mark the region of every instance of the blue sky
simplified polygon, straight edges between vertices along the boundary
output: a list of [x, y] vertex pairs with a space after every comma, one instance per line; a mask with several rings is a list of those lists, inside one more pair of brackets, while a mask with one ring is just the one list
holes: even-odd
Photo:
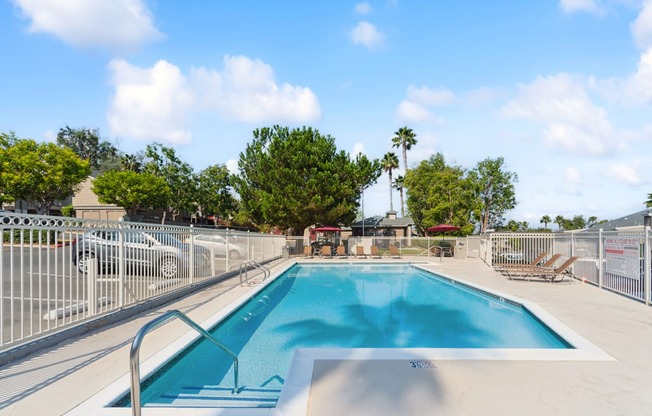
[[[18, 137], [52, 141], [63, 126], [94, 128], [128, 154], [136, 152], [155, 140], [173, 146], [197, 171], [215, 163], [233, 167], [256, 128], [276, 124], [300, 127], [307, 124], [335, 138], [338, 148], [380, 159], [391, 147], [391, 139], [398, 128], [407, 125], [417, 134], [418, 144], [407, 154], [410, 167], [436, 152], [443, 152], [448, 162], [472, 168], [484, 158], [504, 157], [507, 169], [518, 174], [517, 207], [506, 216], [538, 227], [542, 214], [611, 219], [643, 209], [647, 194], [652, 192], [652, 0], [432, 1], [267, 1], [35, 0], [0, 0], [0, 132], [15, 131]], [[365, 215], [384, 214], [389, 208], [388, 178], [384, 174], [375, 186], [365, 191]], [[394, 193], [394, 207], [398, 210], [400, 197]]]

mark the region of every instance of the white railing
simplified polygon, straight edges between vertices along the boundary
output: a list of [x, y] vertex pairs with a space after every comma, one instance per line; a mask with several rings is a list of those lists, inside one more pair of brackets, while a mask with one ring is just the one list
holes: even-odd
[[230, 271], [236, 271], [241, 263], [249, 261], [263, 262], [281, 256], [286, 237], [201, 228], [17, 214], [2, 212], [0, 217], [3, 239], [2, 255], [0, 259], [0, 316], [2, 323], [0, 330], [0, 351], [72, 326], [208, 280]]
[[648, 229], [636, 231], [616, 231], [545, 233], [536, 234], [524, 233], [493, 233], [483, 236], [481, 244], [481, 256], [487, 264], [491, 266], [497, 263], [527, 263], [544, 251], [550, 254], [561, 254], [558, 264], [572, 256], [578, 257], [571, 267], [574, 277], [584, 282], [651, 304], [652, 234]]

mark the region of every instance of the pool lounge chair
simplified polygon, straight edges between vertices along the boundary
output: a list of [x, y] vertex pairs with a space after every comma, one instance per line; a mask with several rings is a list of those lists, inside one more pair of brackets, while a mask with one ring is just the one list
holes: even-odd
[[356, 258], [366, 258], [367, 256], [364, 251], [364, 247], [362, 246], [356, 246]]
[[337, 245], [336, 254], [337, 258], [344, 259], [344, 258], [348, 258], [348, 256], [345, 251], [345, 246], [341, 245], [339, 245], [338, 247]]
[[572, 275], [569, 269], [570, 267], [578, 257], [572, 256], [561, 265], [553, 270], [542, 268], [533, 268], [528, 271], [523, 271], [522, 275], [523, 279], [533, 277], [539, 277], [545, 280], [549, 280], [551, 282], [556, 282], [556, 278], [560, 277], [561, 278], [557, 281], [560, 282], [565, 278], [565, 276], [570, 274]]
[[528, 263], [516, 263], [512, 262], [506, 263], [499, 263], [493, 264], [494, 268], [517, 267], [534, 267], [538, 266], [541, 261], [549, 254], [544, 251], [539, 254], [535, 259]]
[[312, 246], [308, 245], [306, 246], [304, 246], [303, 257], [306, 258], [313, 258]]
[[321, 252], [320, 257], [325, 257], [332, 258], [333, 256], [332, 249], [330, 245], [324, 245]]
[[523, 265], [520, 267], [504, 267], [497, 270], [504, 274], [509, 275], [520, 275], [528, 272], [529, 271], [537, 271], [542, 269], [549, 270], [553, 270], [556, 262], [561, 256], [561, 254], [553, 254], [546, 262], [539, 266], [535, 266]]
[[390, 256], [392, 258], [396, 258], [394, 259], [402, 258], [398, 249], [395, 245], [391, 245], [389, 246]]
[[376, 259], [382, 258], [382, 257], [377, 246], [373, 245], [370, 248], [370, 257], [373, 258], [378, 258]]

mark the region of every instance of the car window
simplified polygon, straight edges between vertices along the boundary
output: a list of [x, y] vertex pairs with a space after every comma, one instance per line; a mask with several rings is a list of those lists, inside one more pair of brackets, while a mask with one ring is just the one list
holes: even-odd
[[125, 234], [125, 241], [126, 243], [139, 244], [149, 244], [149, 242], [145, 236], [141, 233], [137, 233], [129, 232]]
[[174, 246], [184, 244], [180, 240], [176, 238], [173, 234], [161, 232], [148, 232], [149, 236], [150, 236], [163, 245]]

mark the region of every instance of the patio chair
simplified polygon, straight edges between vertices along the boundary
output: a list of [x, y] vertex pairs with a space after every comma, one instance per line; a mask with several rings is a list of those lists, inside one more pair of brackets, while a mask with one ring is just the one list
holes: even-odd
[[561, 277], [558, 282], [561, 282], [567, 275], [572, 273], [568, 270], [578, 257], [572, 256], [561, 265], [553, 270], [544, 268], [534, 268], [529, 271], [524, 271], [522, 275], [523, 279], [533, 277], [531, 276], [539, 277], [545, 280], [549, 280], [551, 282], [555, 282], [557, 277]]
[[509, 276], [513, 274], [514, 275], [519, 275], [533, 270], [536, 271], [543, 269], [548, 270], [552, 270], [556, 262], [561, 256], [561, 254], [553, 254], [546, 262], [539, 266], [533, 266], [523, 265], [520, 267], [505, 267], [497, 270]]
[[382, 258], [382, 257], [377, 246], [373, 245], [370, 248], [370, 257], [373, 258], [378, 258], [376, 259]]
[[322, 247], [321, 256], [322, 257], [327, 257], [331, 258], [333, 257], [332, 253], [332, 249], [330, 245], [325, 245]]
[[400, 252], [396, 246], [397, 245], [391, 245], [389, 246], [390, 256], [392, 258], [401, 258]]
[[343, 245], [338, 245], [336, 251], [336, 256], [341, 259], [346, 258], [348, 258], [348, 256], [345, 251], [345, 246]]
[[362, 246], [356, 246], [356, 258], [366, 258], [367, 256], [364, 251], [364, 247]]
[[306, 258], [313, 258], [313, 255], [312, 246], [308, 245], [306, 246], [304, 246], [303, 257]]
[[508, 263], [498, 263], [494, 264], [494, 268], [517, 267], [521, 268], [524, 267], [534, 267], [538, 266], [541, 261], [549, 254], [544, 251], [539, 254], [535, 259], [528, 263], [516, 263], [512, 262]]

